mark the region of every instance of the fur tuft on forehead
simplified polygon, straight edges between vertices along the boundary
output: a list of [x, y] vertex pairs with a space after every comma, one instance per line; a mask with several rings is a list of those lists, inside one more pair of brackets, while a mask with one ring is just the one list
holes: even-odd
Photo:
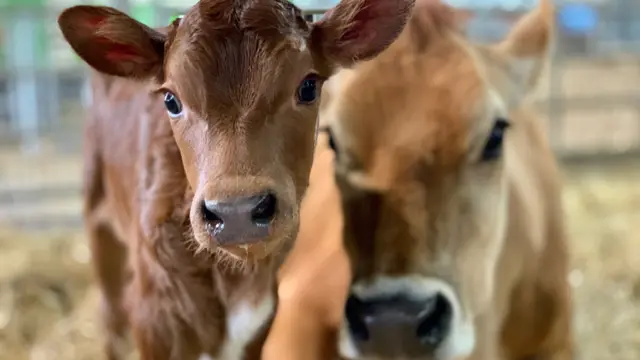
[[445, 35], [450, 32], [459, 32], [460, 21], [464, 19], [463, 13], [456, 9], [439, 0], [417, 0], [407, 28], [411, 29], [411, 41], [418, 50], [421, 51], [436, 39]]
[[258, 33], [271, 33], [275, 32], [283, 35], [287, 35], [300, 30], [308, 30], [307, 24], [302, 17], [301, 11], [295, 6], [286, 0], [201, 0], [196, 7], [202, 21], [206, 23], [207, 27], [219, 30], [246, 30]]
[[440, 0], [417, 0], [414, 9], [414, 19], [419, 21], [427, 25], [429, 29], [437, 30], [450, 29], [456, 27], [456, 9], [445, 3]]
[[[308, 30], [307, 24], [302, 17], [300, 10], [286, 0], [202, 0], [184, 16], [179, 27], [174, 26], [175, 32], [169, 36], [170, 48], [166, 60], [169, 65], [169, 74], [178, 90], [184, 94], [181, 99], [192, 106], [194, 111], [205, 113], [211, 104], [215, 104], [218, 111], [234, 111], [253, 106], [259, 94], [269, 94], [267, 87], [276, 87], [280, 82], [289, 79], [280, 77], [284, 67], [301, 60], [295, 56], [300, 54], [301, 45]], [[286, 53], [286, 49], [297, 49], [291, 54]], [[204, 78], [211, 79], [203, 84], [199, 80]], [[273, 97], [280, 95], [273, 91]], [[169, 59], [180, 59], [173, 62]]]
[[302, 31], [306, 32], [310, 29], [302, 16], [302, 11], [288, 1], [266, 0], [247, 1], [248, 6], [244, 10], [241, 16], [240, 23], [241, 28], [248, 29], [259, 32], [274, 30], [284, 35], [288, 35], [295, 31]]

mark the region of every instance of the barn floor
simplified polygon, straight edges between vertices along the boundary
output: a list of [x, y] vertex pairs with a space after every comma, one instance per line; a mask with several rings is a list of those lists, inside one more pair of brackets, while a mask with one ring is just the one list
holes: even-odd
[[[577, 339], [581, 360], [640, 360], [640, 225], [640, 161], [634, 164], [592, 166], [567, 169], [566, 203], [574, 258], [570, 279], [575, 289]], [[0, 359], [15, 360], [68, 360], [99, 359], [99, 328], [95, 320], [97, 297], [91, 282], [89, 267], [89, 254], [82, 234], [74, 230], [42, 233], [34, 233], [0, 228]]]

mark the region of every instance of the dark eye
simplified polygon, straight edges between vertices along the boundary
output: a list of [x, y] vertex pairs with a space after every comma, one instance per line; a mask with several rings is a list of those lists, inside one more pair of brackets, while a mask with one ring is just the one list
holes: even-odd
[[166, 108], [168, 112], [171, 117], [177, 117], [181, 115], [182, 115], [183, 108], [182, 110], [182, 105], [180, 102], [174, 94], [170, 92], [166, 92], [164, 98], [164, 103]]
[[314, 102], [318, 96], [318, 76], [314, 74], [311, 74], [306, 76], [304, 80], [299, 84], [296, 95], [298, 103], [303, 104], [310, 104]]
[[328, 140], [329, 145], [332, 150], [337, 154], [337, 149], [334, 138], [332, 132], [330, 128], [327, 128]]
[[337, 156], [337, 148], [333, 135], [332, 131], [330, 127], [323, 127], [319, 129], [321, 130], [319, 131], [325, 131], [328, 137], [328, 144], [330, 147], [336, 154]]
[[489, 161], [494, 160], [500, 157], [502, 153], [502, 149], [503, 139], [505, 131], [510, 125], [506, 119], [498, 118], [495, 122], [492, 130], [487, 141], [483, 150], [481, 161]]

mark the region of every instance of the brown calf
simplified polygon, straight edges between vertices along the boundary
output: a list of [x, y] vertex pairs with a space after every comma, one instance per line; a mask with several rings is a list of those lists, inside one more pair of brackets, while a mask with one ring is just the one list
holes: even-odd
[[[570, 360], [573, 356], [571, 292], [567, 281], [568, 253], [565, 239], [559, 170], [545, 135], [544, 122], [527, 109], [525, 97], [533, 90], [544, 68], [553, 36], [554, 8], [547, 0], [521, 19], [502, 43], [486, 46], [469, 43], [457, 29], [454, 10], [434, 0], [417, 0], [411, 19], [396, 42], [374, 59], [340, 72], [325, 85], [321, 121], [329, 124], [332, 146], [335, 150], [335, 177], [320, 148], [302, 213], [300, 237], [287, 264], [280, 289], [281, 306], [309, 313], [323, 308], [328, 317], [300, 330], [323, 335], [323, 341], [329, 341], [332, 331], [338, 332], [340, 356], [350, 359], [387, 359]], [[345, 250], [351, 263], [352, 280], [342, 320], [332, 316], [340, 309], [341, 285], [350, 275], [341, 268], [346, 261]], [[271, 353], [285, 342], [276, 332], [277, 321], [265, 348]], [[306, 306], [310, 293], [325, 294], [325, 303], [318, 299]], [[337, 268], [342, 279], [326, 280]], [[343, 233], [332, 224], [344, 222]]]
[[307, 187], [315, 140], [319, 93], [323, 81], [339, 69], [379, 54], [400, 33], [412, 4], [412, 0], [344, 0], [317, 23], [305, 23], [298, 8], [284, 0], [202, 0], [166, 29], [151, 29], [115, 9], [97, 6], [75, 6], [61, 13], [58, 23], [67, 41], [83, 60], [99, 72], [93, 76], [93, 105], [86, 129], [85, 168], [85, 218], [90, 236], [94, 263], [103, 296], [102, 311], [108, 332], [106, 352], [109, 359], [119, 358], [118, 345], [129, 323], [142, 359], [195, 359], [203, 354], [226, 360], [258, 357], [260, 346], [244, 349], [262, 337], [274, 309], [275, 272], [291, 246], [298, 228], [299, 203]]

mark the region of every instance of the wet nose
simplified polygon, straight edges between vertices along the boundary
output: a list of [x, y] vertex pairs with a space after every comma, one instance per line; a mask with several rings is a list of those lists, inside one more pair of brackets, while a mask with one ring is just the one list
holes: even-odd
[[363, 354], [374, 355], [381, 357], [407, 356], [412, 357], [428, 356], [434, 352], [450, 333], [453, 317], [453, 308], [451, 302], [443, 295], [438, 293], [427, 299], [420, 301], [410, 300], [403, 297], [398, 297], [363, 301], [352, 295], [348, 298], [345, 310], [345, 314], [350, 334], [355, 344]]
[[207, 230], [216, 240], [220, 245], [238, 245], [256, 242], [266, 238], [269, 234], [272, 221], [276, 214], [277, 206], [277, 200], [275, 196], [272, 192], [266, 192], [254, 196], [238, 198], [223, 201], [211, 200], [204, 200], [202, 203], [202, 214]]

